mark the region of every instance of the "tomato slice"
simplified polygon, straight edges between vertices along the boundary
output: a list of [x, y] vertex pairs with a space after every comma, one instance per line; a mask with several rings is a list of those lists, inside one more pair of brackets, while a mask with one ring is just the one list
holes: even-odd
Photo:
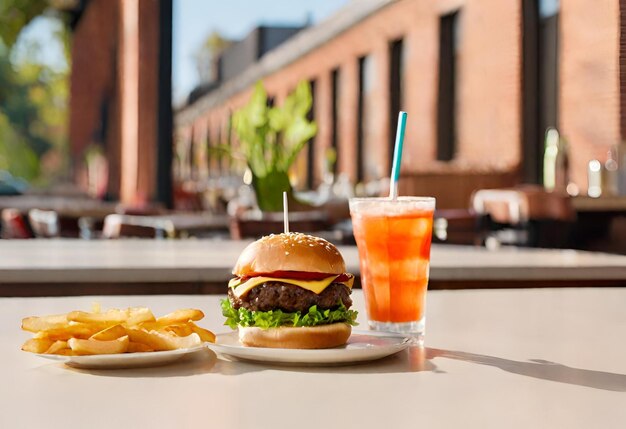
[[335, 282], [339, 282], [339, 283], [348, 281], [349, 280], [354, 277], [352, 274], [348, 273], [344, 273], [335, 279]]
[[[310, 272], [288, 271], [274, 271], [276, 272], [259, 273], [255, 273], [241, 278], [242, 281], [245, 281], [250, 278], [255, 277], [268, 277], [289, 279], [300, 280], [321, 280], [328, 277], [335, 275], [335, 274], [322, 273]], [[335, 281], [340, 282], [344, 282], [348, 280], [353, 277], [352, 275], [347, 273], [339, 274]]]

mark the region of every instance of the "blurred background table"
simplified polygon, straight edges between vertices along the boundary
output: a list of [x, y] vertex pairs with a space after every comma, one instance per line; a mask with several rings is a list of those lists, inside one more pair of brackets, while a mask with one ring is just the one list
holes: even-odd
[[86, 197], [70, 197], [47, 195], [21, 195], [19, 196], [0, 196], [0, 211], [8, 208], [15, 209], [25, 214], [34, 209], [54, 211], [61, 216], [78, 218], [86, 216], [104, 218], [107, 214], [116, 213], [117, 203], [101, 201]]
[[[196, 427], [206, 422], [212, 427], [246, 428], [261, 427], [271, 422], [272, 427], [320, 428], [341, 425], [363, 429], [387, 427], [488, 428], [618, 428], [626, 421], [626, 343], [622, 340], [626, 329], [625, 288], [544, 289], [433, 291], [428, 296], [428, 329], [425, 349], [413, 348], [382, 360], [362, 364], [333, 367], [278, 366], [227, 360], [205, 350], [171, 366], [130, 370], [73, 370], [18, 350], [29, 334], [18, 330], [23, 316], [57, 313], [89, 307], [96, 300], [104, 307], [149, 306], [159, 316], [176, 308], [198, 307], [207, 315], [199, 324], [217, 332], [225, 332], [217, 296], [133, 296], [54, 298], [0, 298], [0, 354], [3, 358], [0, 377], [7, 388], [0, 390], [0, 427], [54, 428], [81, 427], [103, 428], [120, 427]], [[360, 310], [360, 329], [365, 329], [363, 293], [356, 289], [353, 294], [355, 308]]]
[[[82, 295], [95, 294], [223, 293], [237, 258], [249, 241], [215, 240], [90, 240], [53, 239], [49, 240], [0, 240], [0, 296]], [[626, 286], [626, 256], [568, 250], [524, 249], [506, 246], [494, 251], [472, 246], [433, 245], [429, 288], [437, 289], [593, 286]], [[358, 274], [358, 253], [355, 246], [339, 246], [350, 272]]]
[[578, 196], [572, 199], [573, 208], [578, 212], [600, 212], [626, 215], [626, 196], [603, 196], [596, 198], [585, 196]]
[[598, 198], [593, 198], [586, 196], [579, 196], [571, 199], [577, 214], [577, 227], [573, 232], [573, 242], [588, 249], [594, 250], [601, 249], [615, 253], [626, 254], [626, 196], [602, 196]]

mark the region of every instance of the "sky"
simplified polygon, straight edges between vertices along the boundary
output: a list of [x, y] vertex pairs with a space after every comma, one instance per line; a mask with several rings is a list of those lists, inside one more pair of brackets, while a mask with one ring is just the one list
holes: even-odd
[[[62, 24], [56, 19], [45, 16], [36, 17], [21, 33], [11, 55], [16, 62], [20, 62], [22, 58], [27, 57], [32, 60], [51, 66], [54, 70], [61, 71], [67, 67], [63, 52], [63, 47], [54, 34]], [[40, 48], [33, 52], [29, 47], [34, 44]]]
[[319, 22], [346, 4], [349, 0], [174, 0], [173, 55], [173, 89], [175, 102], [181, 100], [191, 91], [198, 81], [193, 55], [208, 34], [215, 30], [229, 39], [241, 39], [258, 24], [304, 24], [309, 16], [313, 23]]
[[[244, 37], [259, 24], [305, 24], [309, 18], [312, 23], [317, 23], [330, 15], [352, 0], [174, 0], [173, 37], [173, 97], [175, 103], [185, 99], [187, 95], [197, 84], [198, 78], [193, 58], [194, 54], [208, 34], [215, 30], [227, 38], [236, 40]], [[38, 43], [41, 47], [36, 56], [39, 61], [58, 69], [65, 67], [61, 46], [52, 35], [59, 21], [45, 16], [37, 18], [23, 30], [13, 54], [18, 58], [28, 53], [26, 47], [33, 43]]]

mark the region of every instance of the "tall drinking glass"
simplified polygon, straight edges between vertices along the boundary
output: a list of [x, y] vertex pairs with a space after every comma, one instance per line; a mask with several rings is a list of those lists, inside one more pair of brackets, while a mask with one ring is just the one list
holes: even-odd
[[400, 197], [395, 200], [388, 198], [354, 198], [349, 201], [354, 233], [358, 247], [360, 262], [361, 282], [366, 302], [368, 322], [371, 329], [409, 334], [423, 344], [425, 329], [425, 306], [429, 272], [430, 251], [435, 199], [430, 197]]

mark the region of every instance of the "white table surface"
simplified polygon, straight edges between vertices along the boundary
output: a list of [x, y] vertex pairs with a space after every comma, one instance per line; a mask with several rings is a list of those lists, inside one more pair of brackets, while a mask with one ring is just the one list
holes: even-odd
[[[208, 350], [169, 367], [136, 370], [92, 371], [71, 369], [18, 350], [28, 334], [19, 330], [21, 317], [88, 308], [95, 299], [105, 306], [149, 305], [158, 315], [176, 308], [193, 306], [203, 309], [207, 316], [200, 324], [217, 332], [224, 331], [218, 304], [219, 296], [125, 296], [57, 298], [0, 298], [0, 405], [0, 428], [284, 428], [486, 428], [623, 428], [626, 420], [626, 288], [564, 289], [437, 291], [429, 293], [426, 350], [412, 349], [376, 362], [338, 367], [285, 367], [223, 360]], [[362, 309], [363, 299], [359, 290], [354, 292], [355, 308]]]
[[[229, 280], [231, 269], [248, 241], [212, 240], [109, 240], [90, 241], [82, 240], [0, 240], [0, 283], [109, 282], [221, 282]], [[626, 280], [626, 256], [566, 250], [503, 248], [493, 251], [471, 246], [432, 245], [430, 278], [434, 280], [576, 280], [584, 279], [613, 280]], [[350, 272], [358, 273], [358, 254], [355, 246], [343, 246], [339, 248], [343, 254]]]

